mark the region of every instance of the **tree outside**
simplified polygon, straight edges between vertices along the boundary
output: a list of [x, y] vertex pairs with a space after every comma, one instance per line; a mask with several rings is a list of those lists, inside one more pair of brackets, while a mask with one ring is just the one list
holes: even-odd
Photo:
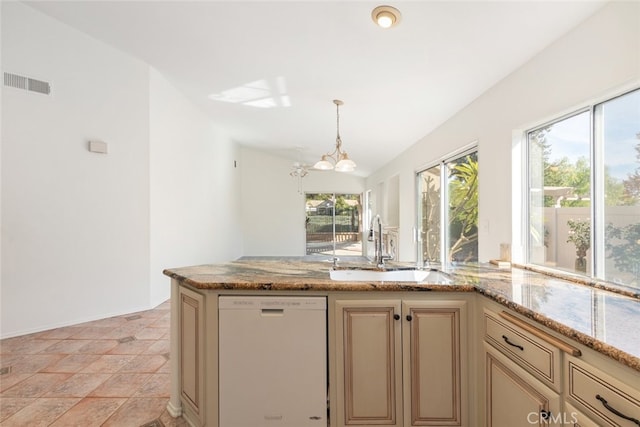
[[[603, 171], [605, 215], [607, 221], [605, 233], [605, 244], [607, 260], [606, 273], [608, 278], [617, 277], [616, 281], [621, 281], [636, 287], [640, 282], [640, 224], [635, 206], [640, 206], [640, 166], [624, 177], [613, 176], [610, 165], [605, 164]], [[572, 159], [566, 156], [552, 158], [552, 146], [549, 142], [549, 134], [554, 130], [552, 125], [537, 130], [529, 134], [530, 157], [534, 158], [530, 166], [530, 181], [543, 183], [545, 189], [556, 188], [571, 188], [571, 196], [558, 198], [545, 194], [543, 201], [544, 209], [589, 208], [591, 193], [590, 184], [592, 179], [589, 159], [583, 155]], [[587, 210], [586, 216], [568, 219], [563, 229], [567, 229], [566, 242], [573, 244], [576, 252], [575, 271], [585, 273], [586, 269], [586, 255], [591, 246], [591, 220]], [[532, 226], [531, 235], [535, 241], [545, 240], [545, 247], [548, 247], [549, 219], [544, 220], [544, 230]], [[636, 164], [640, 164], [640, 141], [634, 146]], [[640, 140], [640, 132], [636, 132], [635, 139]], [[536, 166], [536, 155], [540, 160]], [[536, 178], [537, 171], [542, 173]]]
[[453, 164], [449, 166], [449, 234], [450, 238], [448, 255], [450, 261], [462, 261], [466, 262], [478, 260], [478, 169], [477, 152], [458, 160]]
[[[459, 158], [444, 165], [438, 165], [419, 173], [421, 201], [420, 200], [421, 251], [422, 261], [428, 263], [439, 263], [441, 247], [441, 207], [443, 192], [446, 187], [448, 204], [447, 208], [446, 229], [447, 249], [446, 258], [447, 262], [473, 262], [478, 260], [478, 165], [477, 152]], [[441, 171], [444, 166], [447, 174], [445, 187], [441, 177]]]

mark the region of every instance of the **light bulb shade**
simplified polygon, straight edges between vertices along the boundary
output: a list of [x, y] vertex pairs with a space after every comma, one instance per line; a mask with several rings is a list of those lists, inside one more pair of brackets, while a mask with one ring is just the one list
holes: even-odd
[[314, 165], [314, 169], [323, 170], [330, 170], [334, 168], [333, 164], [327, 160], [327, 156], [323, 155], [320, 161], [319, 161]]
[[382, 12], [378, 14], [377, 19], [377, 23], [380, 27], [384, 28], [388, 28], [392, 26], [395, 20], [393, 16], [388, 12]]
[[346, 152], [341, 155], [341, 159], [337, 162], [335, 166], [335, 170], [341, 172], [350, 172], [354, 171], [356, 167], [356, 163], [348, 157], [347, 153]]

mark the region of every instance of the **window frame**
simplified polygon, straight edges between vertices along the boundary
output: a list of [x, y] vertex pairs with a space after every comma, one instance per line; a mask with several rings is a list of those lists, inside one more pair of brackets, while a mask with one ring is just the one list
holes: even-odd
[[[590, 142], [589, 153], [589, 164], [592, 171], [594, 170], [594, 155], [592, 142], [594, 133], [594, 123], [592, 109], [595, 104], [570, 111], [557, 117], [527, 128], [522, 135], [522, 144], [524, 148], [524, 154], [522, 167], [525, 172], [522, 179], [523, 195], [522, 203], [524, 205], [522, 209], [523, 213], [524, 225], [523, 229], [524, 237], [523, 241], [524, 245], [523, 251], [525, 264], [537, 267], [547, 268], [567, 273], [567, 271], [531, 262], [532, 254], [531, 250], [532, 246], [531, 224], [532, 210], [530, 202], [531, 198], [530, 194], [531, 188], [531, 170], [529, 134], [535, 131], [572, 118], [589, 111], [589, 138]], [[590, 192], [589, 196], [592, 201], [589, 206], [591, 225], [590, 238], [593, 243], [594, 225], [593, 227], [594, 209], [593, 195], [594, 187], [594, 178], [592, 173], [590, 176]], [[591, 265], [595, 267], [594, 258], [595, 249], [590, 252], [589, 259]]]
[[[590, 273], [570, 273], [581, 277], [605, 281], [606, 249], [605, 245], [606, 219], [606, 212], [605, 151], [606, 143], [603, 132], [602, 108], [606, 103], [635, 92], [640, 92], [640, 87], [637, 83], [609, 94], [592, 100], [581, 106], [547, 120], [538, 122], [527, 127], [523, 130], [514, 132], [513, 160], [520, 158], [520, 170], [525, 172], [517, 179], [518, 170], [514, 168], [513, 172], [514, 184], [519, 180], [521, 184], [513, 186], [513, 217], [515, 222], [521, 218], [520, 225], [521, 253], [523, 264], [534, 267], [559, 272], [566, 274], [566, 270], [538, 264], [532, 262], [531, 243], [532, 236], [530, 230], [532, 209], [530, 204], [531, 178], [529, 133], [585, 112], [589, 112], [589, 165], [591, 169], [590, 180], [590, 225], [591, 252], [588, 258], [592, 267]], [[519, 201], [515, 193], [520, 187], [522, 196]], [[518, 235], [514, 227], [514, 237]]]
[[440, 260], [440, 264], [445, 265], [449, 264], [448, 255], [450, 240], [448, 223], [449, 217], [448, 213], [449, 195], [449, 178], [448, 173], [449, 169], [448, 164], [465, 156], [475, 153], [479, 163], [480, 155], [478, 141], [476, 140], [441, 157], [433, 162], [427, 163], [414, 170], [415, 194], [415, 201], [416, 205], [415, 212], [416, 228], [415, 226], [416, 251], [417, 263], [423, 266], [427, 266], [423, 257], [422, 241], [421, 216], [421, 189], [420, 174], [433, 168], [439, 166], [440, 184], [440, 231], [439, 235], [440, 243], [439, 254]]
[[331, 206], [326, 210], [332, 213], [329, 215], [322, 215], [331, 217], [332, 240], [331, 241], [332, 250], [331, 257], [337, 257], [338, 246], [336, 238], [338, 232], [336, 230], [336, 205], [338, 196], [357, 196], [359, 201], [358, 218], [358, 231], [360, 250], [358, 254], [347, 254], [343, 253], [339, 254], [340, 258], [348, 259], [351, 258], [358, 259], [366, 255], [366, 246], [363, 239], [365, 227], [364, 219], [367, 213], [366, 210], [367, 206], [364, 205], [364, 200], [365, 194], [361, 193], [343, 192], [329, 191], [325, 192], [317, 191], [305, 191], [303, 195], [305, 222], [304, 245], [304, 256], [313, 256], [324, 257], [329, 256], [327, 249], [319, 252], [309, 252], [308, 228], [307, 219], [309, 215], [307, 211], [307, 205], [310, 196], [326, 194], [331, 194], [330, 198], [325, 199], [325, 201], [331, 201]]

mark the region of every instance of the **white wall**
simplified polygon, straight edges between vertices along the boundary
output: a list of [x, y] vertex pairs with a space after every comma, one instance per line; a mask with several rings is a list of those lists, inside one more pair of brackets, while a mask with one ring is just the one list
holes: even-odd
[[[288, 175], [294, 162], [247, 147], [242, 147], [239, 167], [241, 171], [241, 203], [243, 238], [243, 254], [249, 256], [299, 256], [305, 254], [305, 196], [298, 193], [297, 180]], [[332, 192], [361, 194], [364, 190], [364, 178], [345, 173], [312, 171], [302, 181], [302, 192], [328, 193]]]
[[[140, 61], [17, 2], [2, 2], [2, 70], [51, 82], [51, 97], [3, 86], [2, 95], [1, 221], [2, 225], [0, 337], [8, 337], [151, 308], [169, 297], [170, 279], [161, 273], [164, 268], [230, 260], [243, 254], [240, 233], [239, 170], [233, 167], [239, 151], [201, 112], [189, 104], [161, 74]], [[95, 154], [86, 149], [89, 138], [108, 142], [109, 154]]]
[[[149, 234], [149, 167], [148, 66], [36, 12], [21, 3], [3, 1], [2, 26], [3, 70], [51, 82], [51, 96], [3, 87], [2, 146], [2, 336], [8, 336], [115, 314], [148, 308]], [[90, 153], [87, 148], [89, 138], [108, 142], [109, 155]]]
[[[2, 119], [3, 91], [0, 87], [0, 295], [1, 297], [2, 277], [2, 218], [2, 175], [3, 177], [2, 168], [2, 140], [3, 130]], [[3, 65], [2, 52], [2, 32], [0, 27], [0, 73], [4, 69]], [[0, 25], [2, 22], [2, 7], [0, 4]], [[0, 303], [0, 328], [1, 326], [1, 311], [2, 313], [1, 301]]]
[[242, 253], [239, 206], [239, 170], [233, 166], [239, 155], [237, 147], [212, 124], [211, 120], [195, 107], [158, 72], [152, 69], [150, 75], [151, 203], [151, 237], [150, 241], [151, 263], [151, 305], [167, 300], [170, 294], [169, 279], [161, 273], [166, 268], [225, 261], [239, 257]]
[[533, 58], [529, 62], [485, 93], [461, 111], [388, 164], [367, 178], [367, 189], [373, 189], [397, 173], [400, 177], [400, 257], [404, 260], [414, 260], [416, 251], [412, 239], [411, 231], [415, 224], [415, 171], [474, 141], [479, 144], [479, 257], [482, 262], [498, 257], [500, 243], [512, 241], [512, 186], [517, 195], [519, 183], [512, 183], [511, 153], [513, 132], [583, 106], [595, 97], [616, 93], [621, 88], [640, 83], [640, 4], [636, 2], [621, 2], [607, 5], [599, 12]]

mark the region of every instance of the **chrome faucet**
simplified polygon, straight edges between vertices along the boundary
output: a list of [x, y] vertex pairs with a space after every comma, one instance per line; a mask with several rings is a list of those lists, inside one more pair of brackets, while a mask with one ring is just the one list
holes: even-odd
[[[375, 249], [374, 254], [374, 262], [378, 268], [384, 268], [385, 264], [383, 263], [387, 260], [391, 259], [391, 256], [385, 255], [383, 254], [382, 231], [382, 223], [380, 215], [376, 215], [376, 216], [372, 218], [369, 230], [368, 241], [370, 242], [374, 242]], [[374, 229], [377, 224], [377, 230]]]

